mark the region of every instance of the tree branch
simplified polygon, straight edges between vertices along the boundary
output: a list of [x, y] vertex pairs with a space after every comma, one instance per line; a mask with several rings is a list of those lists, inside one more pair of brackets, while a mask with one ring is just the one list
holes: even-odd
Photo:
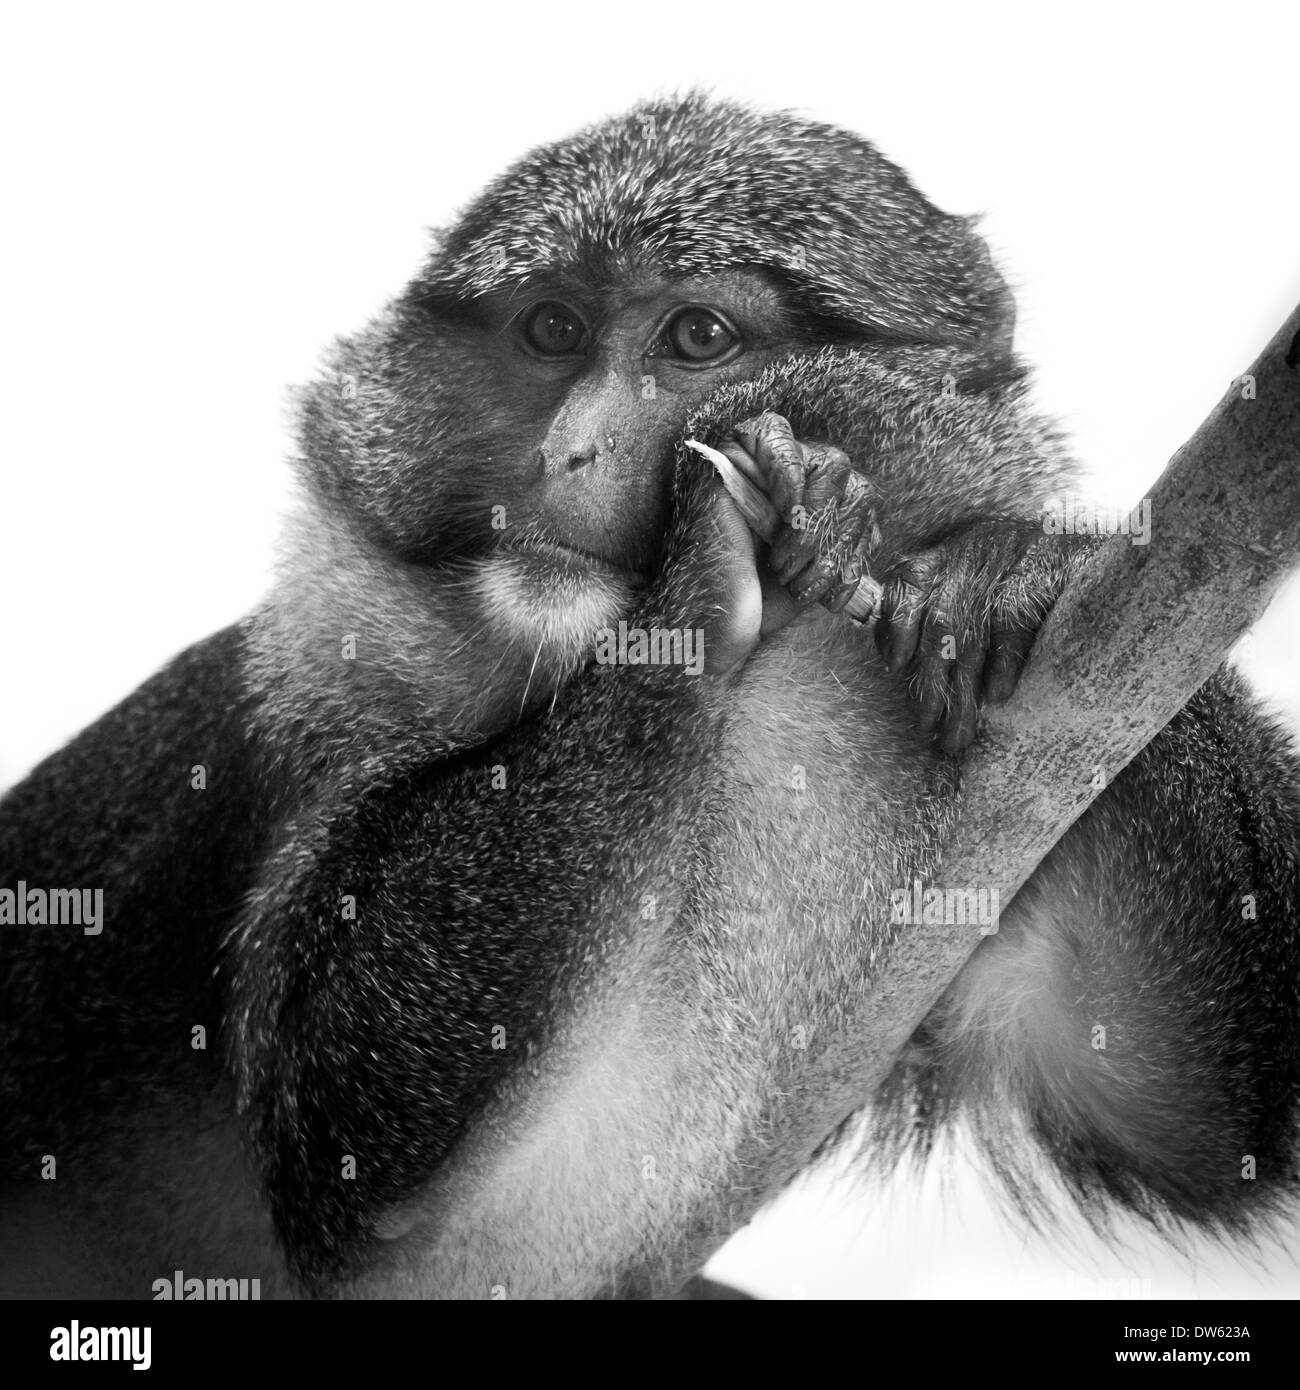
[[[988, 714], [984, 734], [966, 758], [959, 818], [942, 850], [937, 885], [997, 887], [1002, 908], [1109, 781], [1161, 730], [1220, 665], [1229, 647], [1255, 621], [1300, 555], [1300, 312], [1297, 307], [1257, 361], [1168, 465], [1152, 493], [1150, 545], [1137, 546], [1126, 535], [1111, 538], [1059, 600], [1040, 634], [1016, 697]], [[884, 1079], [898, 1052], [980, 941], [978, 926], [920, 928], [887, 961], [857, 1014], [856, 1065], [859, 1095], [868, 1094]]]

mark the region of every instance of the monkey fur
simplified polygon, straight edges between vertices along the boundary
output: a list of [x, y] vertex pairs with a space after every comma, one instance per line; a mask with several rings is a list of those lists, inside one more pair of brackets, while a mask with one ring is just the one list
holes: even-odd
[[[4, 1293], [142, 1297], [173, 1270], [262, 1279], [263, 1296], [546, 1297], [667, 1296], [812, 1156], [801, 1126], [842, 1046], [850, 1002], [905, 937], [889, 920], [889, 891], [925, 877], [955, 810], [960, 764], [932, 734], [966, 742], [1003, 632], [1030, 639], [1078, 557], [1041, 537], [1040, 508], [1076, 483], [1053, 426], [1034, 415], [1011, 344], [1011, 300], [969, 222], [939, 213], [865, 141], [805, 120], [692, 97], [648, 104], [526, 157], [476, 199], [405, 291], [364, 332], [340, 344], [301, 406], [301, 499], [275, 589], [248, 619], [194, 646], [36, 770], [0, 803], [0, 886], [103, 887], [104, 932], [5, 925], [1, 991]], [[1233, 676], [1224, 671], [1120, 774], [1040, 866], [919, 1030], [879, 1097], [862, 1096], [875, 1162], [928, 1148], [945, 1123], [968, 1121], [1027, 1206], [1032, 1152], [1046, 1155], [1088, 1209], [1131, 1208], [1161, 1226], [1247, 1231], [1283, 1211], [1294, 1192], [1300, 1043], [1297, 755]], [[759, 635], [757, 558], [684, 438], [718, 441], [771, 416], [842, 451], [873, 492], [870, 572], [892, 583], [878, 637], [815, 603]], [[701, 629], [738, 659], [716, 672], [592, 662], [593, 632], [624, 620], [638, 629]], [[749, 350], [710, 371], [641, 350], [663, 305], [714, 305], [721, 295]], [[597, 329], [585, 356], [538, 361], [511, 336], [538, 300], [572, 302]], [[952, 672], [901, 636], [908, 583], [961, 652]]]

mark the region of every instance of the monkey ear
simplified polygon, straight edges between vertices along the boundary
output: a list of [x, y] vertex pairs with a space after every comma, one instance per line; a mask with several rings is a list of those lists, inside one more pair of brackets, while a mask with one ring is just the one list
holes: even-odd
[[965, 218], [964, 222], [969, 240], [972, 260], [972, 281], [979, 289], [986, 306], [985, 315], [987, 327], [982, 339], [987, 345], [990, 356], [997, 358], [1012, 356], [1016, 313], [1015, 299], [1009, 286], [994, 262], [987, 243], [977, 230], [978, 218]]

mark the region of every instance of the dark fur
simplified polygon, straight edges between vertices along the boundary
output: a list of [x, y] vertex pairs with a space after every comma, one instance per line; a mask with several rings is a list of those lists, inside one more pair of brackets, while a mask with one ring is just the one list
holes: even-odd
[[[1031, 414], [1008, 344], [1011, 306], [968, 223], [936, 213], [871, 147], [841, 131], [694, 99], [648, 106], [525, 159], [476, 201], [411, 286], [303, 400], [304, 500], [281, 583], [257, 615], [189, 651], [12, 791], [0, 808], [0, 883], [104, 886], [108, 926], [95, 941], [52, 929], [7, 930], [0, 1013], [5, 1170], [11, 1206], [46, 1239], [70, 1231], [111, 1267], [117, 1194], [135, 1183], [137, 1214], [164, 1208], [94, 1288], [147, 1295], [149, 1280], [203, 1257], [227, 1262], [195, 1274], [262, 1274], [280, 1290], [430, 1295], [646, 1293], [671, 1289], [810, 1153], [799, 1122], [830, 1078], [848, 1002], [899, 938], [879, 904], [928, 865], [955, 803], [956, 768], [913, 728], [904, 681], [886, 676], [862, 631], [816, 609], [762, 645], [730, 683], [693, 679], [672, 668], [594, 669], [583, 639], [600, 620], [689, 627], [708, 621], [721, 549], [702, 465], [679, 449], [661, 532], [615, 535], [653, 579], [537, 596], [583, 621], [516, 632], [474, 578], [494, 553], [485, 513], [504, 498], [542, 540], [557, 522], [529, 509], [519, 448], [537, 413], [474, 334], [480, 296], [518, 298], [542, 280], [594, 295], [651, 277], [748, 266], [776, 278], [810, 347], [727, 385], [678, 422], [677, 437], [711, 436], [764, 407], [846, 450], [881, 491], [881, 568], [987, 520], [1023, 522], [1074, 476], [1050, 428]], [[1216, 679], [1105, 793], [1038, 871], [921, 1031], [878, 1107], [882, 1151], [970, 1110], [1009, 1175], [1020, 1181], [1004, 1118], [1014, 1111], [1083, 1197], [1110, 1197], [1152, 1216], [1241, 1228], [1292, 1191], [1300, 1036], [1296, 910], [1300, 809], [1295, 755], [1232, 679]], [[249, 1159], [226, 1149], [227, 1186], [195, 1198], [204, 1150], [233, 1136], [236, 1105]], [[1043, 610], [1060, 584], [1058, 566], [1017, 599]], [[42, 1153], [60, 1156], [56, 1184], [34, 1182]], [[1259, 922], [1240, 922], [1239, 895], [1258, 894]], [[194, 1022], [214, 1034], [208, 1053], [189, 1050]], [[1111, 1031], [1105, 1054], [1087, 1046], [1092, 1021]], [[208, 791], [189, 790], [191, 764], [209, 767]], [[1241, 1154], [1257, 1156], [1259, 1180], [1240, 1180]], [[357, 660], [338, 659], [347, 633], [358, 635]], [[177, 1176], [149, 1176], [165, 1149]]]

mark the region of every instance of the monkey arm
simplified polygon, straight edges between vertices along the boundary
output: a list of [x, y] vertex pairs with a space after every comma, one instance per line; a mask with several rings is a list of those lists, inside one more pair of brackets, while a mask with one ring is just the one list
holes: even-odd
[[[565, 1290], [536, 1283], [555, 1271], [528, 1268], [529, 1231], [539, 1253], [560, 1240], [544, 1223], [612, 1222], [625, 1260], [655, 1224], [642, 1178], [632, 1091], [662, 1085], [664, 1099], [686, 1113], [715, 1093], [674, 1087], [669, 1074], [696, 1052], [699, 958], [684, 941], [694, 900], [707, 889], [700, 834], [716, 815], [732, 684], [670, 666], [591, 667], [564, 692], [550, 714], [450, 760], [398, 768], [349, 799], [335, 789], [285, 837], [285, 853], [271, 860], [234, 941], [232, 1056], [276, 1216], [304, 1277], [317, 1286], [354, 1274], [377, 1229], [395, 1238], [432, 1213], [435, 1229], [385, 1246], [387, 1276], [401, 1289], [401, 1259], [413, 1248], [429, 1292], [485, 1295], [498, 1279], [512, 1292], [595, 1293], [575, 1262], [559, 1262], [578, 1283]], [[482, 1144], [529, 1143], [517, 1111], [544, 1060], [547, 1073], [592, 1087], [570, 1119], [614, 1166], [618, 1201], [602, 1201], [595, 1217], [576, 1191], [549, 1202], [540, 1187], [594, 1181], [580, 1162], [566, 1174], [551, 1156], [515, 1195], [490, 1184], [491, 1211], [471, 1177], [481, 1161], [453, 1158], [429, 1194], [420, 1187], [449, 1152]], [[730, 538], [704, 522], [689, 530], [634, 620], [643, 628], [694, 627], [718, 605], [711, 578]], [[488, 1255], [472, 1261], [441, 1228], [470, 1209]], [[645, 1053], [637, 1067], [621, 1050], [632, 1035]], [[356, 1181], [339, 1180], [345, 1152], [357, 1159]], [[493, 1098], [502, 1120], [478, 1118]]]
[[61, 1143], [74, 1131], [95, 1128], [97, 1116], [171, 1078], [212, 1077], [218, 1066], [216, 1049], [194, 1051], [189, 1032], [198, 1023], [216, 1034], [223, 1005], [215, 972], [221, 931], [234, 918], [271, 829], [275, 802], [267, 761], [250, 728], [251, 700], [243, 685], [247, 632], [241, 623], [196, 644], [29, 774], [0, 801], [0, 886], [102, 890], [102, 919], [93, 937], [75, 926], [4, 926], [4, 967], [0, 975], [0, 1035], [10, 1102], [0, 1106], [5, 1172], [33, 1175], [41, 1152], [67, 1153]]

